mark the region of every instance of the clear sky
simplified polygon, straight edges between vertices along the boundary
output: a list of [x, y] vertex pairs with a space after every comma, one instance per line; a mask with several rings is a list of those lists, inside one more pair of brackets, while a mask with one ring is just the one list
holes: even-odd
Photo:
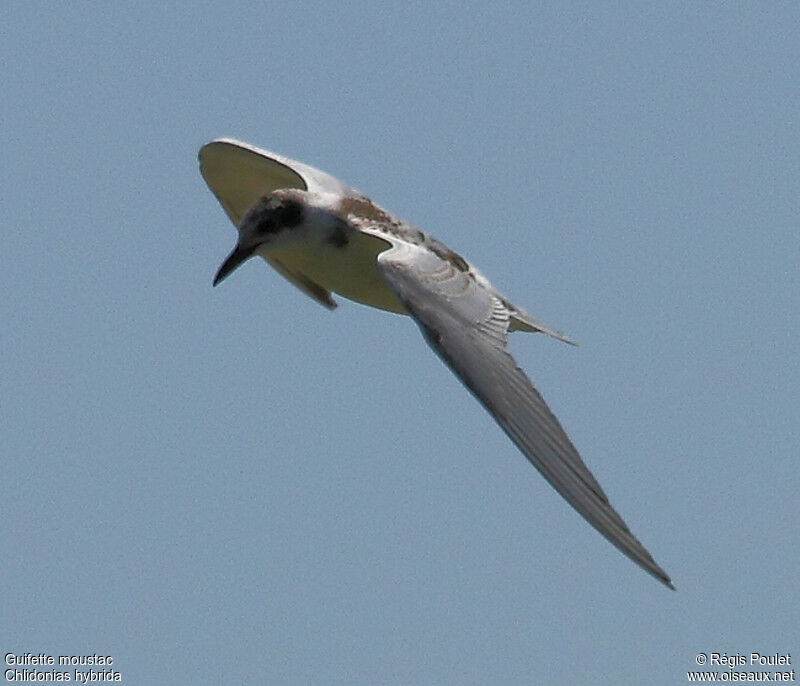
[[[798, 460], [800, 413], [800, 7], [795, 3], [326, 3], [11, 3], [0, 25], [0, 225], [0, 465], [0, 649], [4, 653], [107, 654], [128, 684], [377, 684], [684, 683], [698, 652], [790, 654], [800, 662], [800, 522]], [[198, 147], [218, 135], [236, 137], [326, 169], [464, 254], [513, 300], [582, 343], [577, 349], [542, 336], [513, 334], [512, 350], [560, 419], [620, 513], [676, 583], [672, 593], [615, 550], [552, 490], [427, 346], [411, 320], [344, 301], [329, 313], [255, 259], [214, 290], [212, 276], [235, 241], [235, 231], [197, 172]]]

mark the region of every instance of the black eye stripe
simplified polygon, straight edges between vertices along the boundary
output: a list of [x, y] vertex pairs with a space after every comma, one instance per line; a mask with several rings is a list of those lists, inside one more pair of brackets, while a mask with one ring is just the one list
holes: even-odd
[[302, 204], [294, 200], [285, 198], [268, 197], [263, 199], [257, 212], [260, 217], [256, 225], [256, 231], [262, 235], [274, 234], [285, 228], [291, 228], [301, 223], [303, 219], [303, 209]]
[[302, 209], [299, 203], [292, 201], [285, 201], [276, 209], [277, 219], [278, 223], [286, 227], [290, 227], [298, 225], [302, 220]]

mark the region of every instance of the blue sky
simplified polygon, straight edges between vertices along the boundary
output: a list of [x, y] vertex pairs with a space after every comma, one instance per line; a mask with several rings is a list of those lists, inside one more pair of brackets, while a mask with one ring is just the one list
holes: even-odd
[[[95, 6], [12, 2], [0, 29], [0, 221], [4, 228], [0, 270], [0, 438], [4, 483], [0, 507], [0, 647], [4, 653], [111, 654], [126, 684], [335, 683], [376, 684], [683, 683], [698, 653], [798, 653], [798, 647], [800, 296], [800, 8], [791, 3], [451, 3], [410, 5], [297, 3], [145, 4]], [[236, 137], [326, 169], [469, 257], [514, 301], [582, 343], [577, 349], [540, 336], [513, 334], [511, 348], [560, 419], [620, 513], [676, 583], [671, 593], [612, 548], [551, 489], [426, 345], [410, 320], [345, 301], [331, 314], [253, 259], [216, 290], [210, 284], [236, 233], [197, 172], [196, 150], [218, 135]]]

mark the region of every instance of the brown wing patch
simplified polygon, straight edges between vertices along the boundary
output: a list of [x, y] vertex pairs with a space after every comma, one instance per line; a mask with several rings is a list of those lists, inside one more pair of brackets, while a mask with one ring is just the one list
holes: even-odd
[[447, 258], [456, 268], [465, 273], [469, 272], [469, 266], [465, 259], [457, 253], [449, 249], [447, 256]]
[[415, 244], [427, 246], [440, 258], [450, 263], [461, 272], [469, 273], [470, 267], [466, 260], [457, 253], [412, 225], [396, 218], [364, 196], [347, 196], [340, 201], [338, 209], [345, 218], [358, 223], [365, 222], [374, 226], [379, 226], [382, 231]]
[[342, 198], [339, 207], [340, 212], [346, 217], [351, 215], [371, 221], [383, 223], [394, 223], [393, 218], [384, 210], [367, 198], [363, 196], [356, 197], [352, 196]]

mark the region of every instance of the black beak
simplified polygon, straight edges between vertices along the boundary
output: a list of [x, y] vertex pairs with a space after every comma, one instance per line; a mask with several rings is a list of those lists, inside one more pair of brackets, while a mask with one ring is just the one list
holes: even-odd
[[217, 285], [246, 260], [253, 255], [257, 246], [253, 246], [252, 248], [244, 249], [237, 245], [220, 267], [213, 281], [213, 286]]

